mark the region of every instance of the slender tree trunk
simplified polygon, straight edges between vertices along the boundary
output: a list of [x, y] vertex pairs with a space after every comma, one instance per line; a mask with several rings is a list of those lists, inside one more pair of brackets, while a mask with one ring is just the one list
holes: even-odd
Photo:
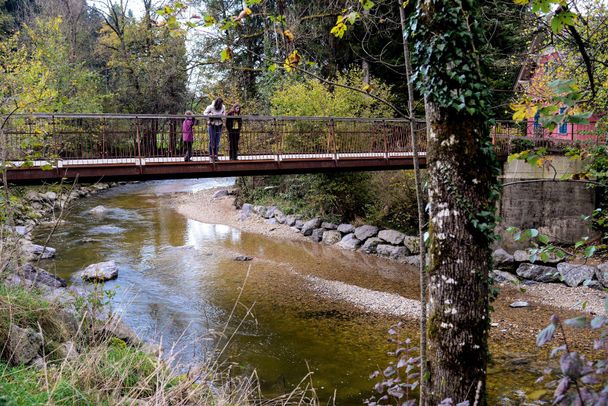
[[[410, 58], [409, 46], [404, 36], [403, 41], [404, 64], [406, 71], [408, 95], [408, 111], [410, 122], [410, 128], [416, 189], [418, 217], [419, 245], [420, 252], [419, 257], [420, 299], [421, 303], [420, 324], [420, 406], [426, 406], [428, 399], [428, 385], [427, 380], [428, 376], [427, 365], [427, 297], [428, 280], [426, 269], [426, 249], [424, 239], [424, 224], [425, 220], [424, 203], [420, 171], [418, 145], [418, 140], [416, 132], [413, 102], [414, 102], [414, 92], [412, 80], [412, 70]], [[403, 35], [406, 30], [406, 18], [402, 0], [397, 0], [400, 13], [400, 20]]]

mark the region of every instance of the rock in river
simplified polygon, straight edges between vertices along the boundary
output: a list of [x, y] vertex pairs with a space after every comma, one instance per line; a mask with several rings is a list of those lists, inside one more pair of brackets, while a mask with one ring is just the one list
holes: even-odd
[[104, 206], [102, 205], [99, 205], [89, 210], [89, 212], [96, 215], [100, 215], [103, 214], [109, 210]]
[[494, 263], [494, 267], [501, 270], [510, 270], [514, 268], [515, 264], [514, 260], [514, 256], [509, 253], [503, 249], [499, 248], [492, 253], [492, 258]]
[[357, 227], [354, 232], [355, 236], [358, 240], [364, 241], [368, 238], [376, 236], [378, 233], [378, 227], [369, 225], [362, 225], [364, 226]]
[[103, 282], [118, 278], [118, 269], [116, 263], [113, 261], [106, 261], [95, 264], [90, 265], [83, 270], [77, 272], [74, 276], [81, 279], [86, 282]]
[[387, 244], [380, 244], [376, 246], [376, 251], [379, 256], [387, 257], [396, 260], [403, 262], [406, 262], [406, 258], [409, 256], [409, 252], [407, 248], [403, 246], [395, 246]]
[[309, 236], [312, 234], [313, 230], [318, 228], [321, 226], [322, 222], [321, 218], [316, 217], [304, 223], [301, 229], [303, 235], [305, 236]]
[[322, 228], [316, 228], [318, 229], [314, 229], [311, 234], [310, 237], [314, 242], [321, 242], [325, 230]]
[[384, 241], [380, 238], [374, 237], [367, 239], [361, 248], [361, 251], [370, 254], [376, 253], [377, 246], [383, 242]]
[[341, 241], [337, 244], [340, 247], [344, 249], [351, 250], [355, 250], [360, 247], [361, 243], [361, 241], [355, 237], [354, 233], [350, 233], [343, 237]]
[[234, 258], [235, 261], [249, 261], [253, 260], [253, 257], [244, 255], [239, 255]]
[[560, 263], [557, 265], [557, 269], [563, 280], [568, 286], [575, 287], [581, 284], [586, 280], [592, 280], [596, 272], [596, 268], [591, 266], [585, 265], [566, 263]]
[[522, 263], [516, 270], [517, 275], [523, 278], [540, 282], [559, 282], [560, 278], [558, 270], [555, 268], [541, 265], [537, 265], [528, 263]]
[[608, 287], [608, 261], [607, 263], [603, 263], [597, 266], [596, 273], [596, 277], [600, 284], [604, 287]]
[[27, 263], [22, 268], [20, 273], [22, 274], [25, 279], [29, 280], [35, 284], [43, 284], [52, 287], [57, 288], [66, 287], [67, 285], [66, 281], [63, 279], [51, 274], [43, 269], [35, 267], [31, 264]]
[[355, 228], [353, 225], [349, 224], [341, 224], [337, 227], [337, 231], [341, 232], [343, 234], [347, 234], [354, 233], [355, 229]]
[[381, 230], [378, 234], [378, 238], [382, 239], [384, 241], [394, 245], [399, 245], [403, 243], [405, 236], [405, 234], [395, 230]]
[[337, 231], [333, 230], [328, 230], [330, 231], [325, 231], [323, 234], [322, 241], [324, 244], [331, 245], [335, 244], [341, 241], [342, 237], [341, 233]]
[[27, 241], [22, 247], [23, 252], [31, 258], [49, 259], [55, 256], [56, 250], [53, 248], [31, 243], [31, 242]]

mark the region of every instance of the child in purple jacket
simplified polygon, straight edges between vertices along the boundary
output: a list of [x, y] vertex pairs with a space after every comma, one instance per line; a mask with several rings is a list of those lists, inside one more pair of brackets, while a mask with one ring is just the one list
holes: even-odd
[[185, 113], [186, 117], [182, 125], [182, 133], [184, 146], [186, 153], [184, 160], [186, 162], [191, 161], [192, 152], [193, 136], [193, 127], [195, 124], [195, 120], [193, 116], [193, 111], [186, 111]]

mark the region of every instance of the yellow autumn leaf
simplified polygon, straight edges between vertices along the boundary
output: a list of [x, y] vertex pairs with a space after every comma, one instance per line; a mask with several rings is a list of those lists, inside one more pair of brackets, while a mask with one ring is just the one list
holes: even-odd
[[513, 0], [514, 3], [518, 5], [527, 5], [529, 2], [529, 0]]
[[294, 50], [285, 60], [283, 64], [284, 69], [288, 72], [290, 72], [297, 67], [300, 61], [300, 56], [297, 50]]
[[287, 29], [283, 31], [283, 34], [285, 38], [286, 38], [288, 42], [293, 42], [295, 38], [294, 34], [289, 30]]

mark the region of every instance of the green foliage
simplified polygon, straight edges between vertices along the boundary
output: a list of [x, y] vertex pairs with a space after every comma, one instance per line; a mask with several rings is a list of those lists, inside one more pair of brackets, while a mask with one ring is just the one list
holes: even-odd
[[5, 347], [9, 327], [12, 323], [23, 328], [30, 327], [37, 331], [41, 328], [44, 333], [48, 344], [49, 341], [61, 342], [66, 340], [67, 329], [64, 323], [56, 316], [57, 306], [51, 304], [42, 298], [38, 292], [24, 289], [19, 287], [11, 287], [5, 286], [0, 280], [0, 356]]
[[432, 5], [419, 3], [409, 20], [409, 31], [405, 33], [413, 45], [415, 62], [414, 81], [418, 90], [425, 96], [427, 100], [441, 108], [457, 111], [464, 115], [486, 117], [490, 115], [490, 106], [488, 102], [490, 94], [484, 75], [485, 61], [479, 53], [479, 47], [486, 42], [479, 22], [483, 21], [477, 16], [477, 2], [441, 0], [433, 2]]
[[[346, 117], [391, 117], [392, 112], [388, 108], [364, 94], [337, 86], [331, 87], [315, 79], [304, 80], [300, 78], [286, 79], [284, 83], [279, 83], [270, 98], [272, 114], [290, 116], [323, 116]], [[336, 78], [337, 83], [359, 88], [363, 85], [363, 76], [360, 70], [354, 69]], [[373, 93], [382, 98], [390, 100], [391, 96], [388, 86], [376, 80], [371, 80], [370, 84], [373, 89]]]
[[0, 45], [0, 76], [3, 80], [0, 86], [3, 96], [8, 99], [0, 108], [0, 112], [6, 112], [16, 108], [20, 111], [41, 112], [100, 112], [103, 98], [100, 88], [100, 77], [81, 63], [71, 61], [67, 40], [60, 29], [61, 19], [57, 18], [49, 21], [37, 19], [32, 26], [26, 26], [23, 32], [18, 33]]

